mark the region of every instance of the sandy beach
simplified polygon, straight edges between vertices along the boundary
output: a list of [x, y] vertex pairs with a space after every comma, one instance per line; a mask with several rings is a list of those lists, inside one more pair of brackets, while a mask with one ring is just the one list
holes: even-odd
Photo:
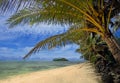
[[90, 63], [85, 63], [87, 62], [83, 63], [82, 63], [70, 66], [59, 68], [48, 70], [35, 72], [26, 74], [19, 75], [8, 78], [9, 79], [0, 80], [0, 83], [100, 83], [100, 77], [98, 76], [97, 75], [94, 71], [94, 69]]

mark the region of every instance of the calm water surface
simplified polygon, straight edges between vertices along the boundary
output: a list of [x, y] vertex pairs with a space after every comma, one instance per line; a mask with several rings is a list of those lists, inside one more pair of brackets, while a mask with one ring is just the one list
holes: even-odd
[[51, 61], [47, 62], [49, 61], [45, 62], [41, 61], [43, 62], [40, 61], [0, 61], [0, 79], [4, 79], [9, 77], [10, 76], [14, 76], [15, 75], [27, 73], [36, 71], [40, 71], [50, 69], [58, 68], [59, 67], [63, 67], [79, 63], [81, 62], [75, 62], [61, 61], [55, 62]]

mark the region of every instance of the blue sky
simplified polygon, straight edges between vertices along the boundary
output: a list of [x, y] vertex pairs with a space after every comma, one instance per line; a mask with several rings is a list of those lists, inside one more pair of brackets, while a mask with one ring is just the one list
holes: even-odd
[[[32, 26], [28, 25], [20, 25], [10, 29], [6, 23], [6, 19], [10, 16], [9, 15], [3, 16], [1, 14], [0, 19], [0, 60], [5, 60], [18, 59], [22, 59], [23, 56], [30, 51], [30, 49], [34, 47], [34, 45], [38, 43], [40, 41], [53, 35], [59, 34], [65, 32], [67, 30], [67, 26], [52, 25], [42, 24]], [[40, 52], [33, 55], [29, 58], [27, 59], [38, 60], [52, 60], [54, 58], [61, 57], [65, 57], [69, 59], [77, 59], [77, 61], [80, 57], [80, 54], [75, 52], [75, 51], [79, 46], [78, 46], [74, 44], [70, 45], [66, 45], [65, 47], [58, 48], [55, 48], [51, 50], [41, 50]]]

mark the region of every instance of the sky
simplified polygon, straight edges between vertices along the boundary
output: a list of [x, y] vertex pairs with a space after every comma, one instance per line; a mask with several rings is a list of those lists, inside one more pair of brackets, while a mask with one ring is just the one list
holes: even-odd
[[[8, 25], [6, 20], [9, 18], [9, 15], [0, 15], [0, 60], [22, 60], [22, 57], [30, 51], [36, 44], [42, 40], [43, 40], [49, 37], [57, 34], [64, 33], [68, 28], [68, 26], [52, 25], [42, 24], [36, 25], [30, 26], [32, 25], [19, 25], [13, 28], [8, 28], [9, 25]], [[79, 46], [74, 44], [69, 44], [71, 45], [67, 45], [64, 47], [55, 48], [50, 50], [45, 49], [43, 50], [39, 50], [41, 51], [37, 53], [32, 55], [31, 57], [27, 58], [27, 60], [52, 60], [54, 58], [59, 58], [64, 57], [70, 60], [80, 60], [81, 53], [76, 53], [75, 50], [80, 47]]]

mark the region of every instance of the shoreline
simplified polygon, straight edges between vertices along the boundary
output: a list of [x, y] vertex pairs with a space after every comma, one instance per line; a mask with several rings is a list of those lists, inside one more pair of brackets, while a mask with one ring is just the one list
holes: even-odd
[[[0, 62], [0, 80], [4, 79], [18, 75], [30, 73], [38, 71], [51, 70], [52, 69], [64, 67], [76, 64], [78, 63], [78, 61], [74, 62], [66, 61], [59, 61], [61, 62], [55, 61], [57, 62], [53, 61], [26, 61], [28, 62], [24, 61], [19, 61], [21, 62], [15, 61], [8, 61], [6, 62], [5, 60], [4, 62]], [[81, 63], [80, 61], [79, 63]]]
[[100, 83], [101, 79], [100, 81], [100, 76], [97, 76], [96, 72], [95, 74], [95, 70], [90, 63], [86, 62], [84, 63], [76, 64], [71, 66], [67, 66], [65, 67], [52, 69], [48, 70], [38, 71], [26, 74], [23, 74], [15, 76], [10, 77], [7, 79], [0, 80], [0, 83], [49, 83], [47, 82], [52, 83]]

